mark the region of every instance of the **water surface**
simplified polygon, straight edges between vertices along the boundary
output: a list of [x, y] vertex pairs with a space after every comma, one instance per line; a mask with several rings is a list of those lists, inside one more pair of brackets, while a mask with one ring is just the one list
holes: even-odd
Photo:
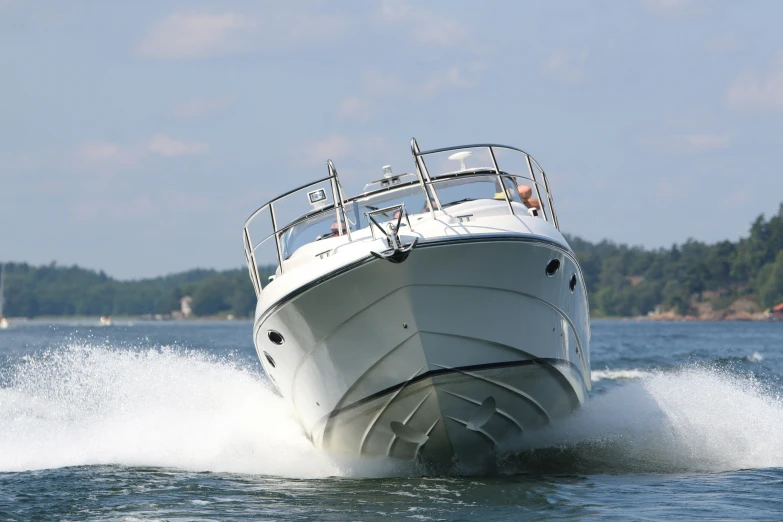
[[252, 347], [250, 323], [135, 322], [100, 328], [88, 322], [18, 323], [0, 334], [0, 520], [118, 520], [385, 520], [391, 518], [430, 520], [499, 519], [532, 520], [783, 519], [783, 323], [650, 323], [595, 321], [592, 342], [593, 394], [583, 410], [539, 436], [542, 449], [512, 454], [481, 470], [454, 469], [436, 476], [416, 466], [394, 462], [333, 458], [312, 448], [285, 404], [270, 388]]

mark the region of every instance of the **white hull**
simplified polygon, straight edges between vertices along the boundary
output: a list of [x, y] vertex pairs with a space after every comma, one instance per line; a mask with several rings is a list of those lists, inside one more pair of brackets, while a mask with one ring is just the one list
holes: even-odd
[[[525, 447], [526, 435], [581, 406], [590, 391], [589, 308], [581, 270], [561, 232], [546, 175], [534, 158], [520, 149], [501, 145], [481, 144], [420, 151], [415, 138], [410, 142], [416, 173], [396, 175], [385, 165], [384, 178], [368, 184], [361, 195], [345, 199], [333, 162], [326, 162], [329, 176], [288, 192], [257, 209], [244, 224], [243, 239], [250, 277], [258, 297], [254, 338], [260, 361], [282, 396], [288, 400], [313, 444], [331, 451], [358, 456], [386, 456], [442, 463], [481, 460], [493, 453]], [[275, 275], [263, 286], [257, 260], [261, 246], [273, 240], [278, 263]], [[307, 213], [289, 211], [287, 204], [305, 196], [311, 207]], [[272, 229], [250, 230], [266, 214]]]
[[[524, 434], [572, 411], [585, 400], [590, 386], [588, 306], [581, 271], [560, 235], [552, 239], [537, 234], [443, 238], [420, 242], [404, 263], [396, 264], [368, 256], [282, 293], [275, 303], [260, 303], [255, 328], [255, 341], [259, 356], [282, 395], [290, 402], [312, 442], [331, 451], [366, 456], [418, 457], [440, 461], [456, 457], [464, 461], [524, 440]], [[552, 259], [560, 260], [560, 269], [550, 278], [544, 269]], [[270, 341], [268, 331], [279, 332], [285, 341], [280, 346]], [[569, 282], [575, 274], [577, 283], [572, 293]]]

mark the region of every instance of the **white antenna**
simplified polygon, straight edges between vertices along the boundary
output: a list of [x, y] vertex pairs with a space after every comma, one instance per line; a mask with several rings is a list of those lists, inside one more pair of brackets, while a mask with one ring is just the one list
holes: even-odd
[[460, 151], [449, 156], [448, 159], [454, 161], [459, 161], [461, 170], [466, 170], [465, 159], [473, 154], [469, 151]]

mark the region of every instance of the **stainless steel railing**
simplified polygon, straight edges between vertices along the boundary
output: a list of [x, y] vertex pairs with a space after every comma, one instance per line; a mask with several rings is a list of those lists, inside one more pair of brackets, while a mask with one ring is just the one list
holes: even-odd
[[[545, 211], [542, 204], [543, 217], [559, 230], [559, 225], [551, 192], [546, 174], [535, 159], [523, 150], [513, 147], [495, 144], [476, 144], [447, 147], [421, 151], [415, 138], [411, 138], [411, 150], [421, 183], [426, 187], [433, 187], [435, 201], [440, 207], [440, 202], [436, 191], [433, 186], [433, 181], [442, 178], [443, 176], [431, 176], [425, 160], [425, 156], [454, 151], [477, 149], [486, 149], [492, 162], [492, 168], [498, 177], [498, 181], [502, 184], [501, 178], [502, 174], [514, 174], [500, 170], [495, 153], [497, 149], [518, 152], [524, 156], [529, 174], [538, 199], [543, 202], [540, 188], [544, 188], [549, 211]], [[515, 213], [507, 196], [506, 201], [511, 214]], [[541, 175], [541, 182], [536, 175], [536, 169]], [[458, 171], [448, 175], [461, 175]]]
[[[270, 239], [274, 238], [279, 270], [283, 274], [284, 259], [281, 238], [287, 231], [309, 220], [334, 210], [338, 236], [346, 235], [349, 242], [353, 240], [351, 233], [351, 223], [346, 210], [346, 205], [360, 198], [366, 198], [378, 193], [394, 191], [419, 184], [423, 193], [427, 210], [434, 218], [436, 210], [442, 209], [438, 186], [453, 178], [493, 178], [501, 189], [499, 193], [505, 201], [510, 215], [520, 215], [520, 209], [514, 206], [514, 199], [506, 187], [504, 179], [524, 180], [529, 182], [541, 206], [542, 217], [558, 229], [559, 225], [551, 191], [546, 174], [534, 158], [521, 149], [497, 144], [476, 144], [441, 148], [421, 151], [416, 140], [411, 138], [411, 150], [415, 164], [417, 180], [383, 188], [346, 199], [344, 195], [337, 171], [332, 161], [327, 161], [328, 176], [293, 189], [267, 202], [250, 215], [243, 228], [243, 244], [251, 280], [258, 296], [263, 288], [258, 270], [257, 250]], [[328, 183], [331, 191], [332, 202], [283, 224], [279, 223], [274, 204], [294, 194], [323, 183]], [[431, 175], [426, 158], [442, 153], [454, 151], [473, 151], [479, 149], [487, 150], [491, 165], [476, 169], [461, 168], [460, 170]], [[511, 151], [523, 155], [528, 177], [504, 170], [497, 157], [498, 151]], [[267, 210], [273, 231], [255, 244], [251, 237], [250, 226], [253, 221]]]
[[[349, 241], [352, 239], [343, 196], [337, 172], [331, 160], [327, 160], [327, 164], [329, 175], [324, 178], [311, 182], [289, 191], [271, 200], [257, 209], [246, 221], [243, 230], [243, 241], [246, 259], [250, 273], [250, 277], [257, 295], [261, 292], [262, 286], [258, 272], [258, 265], [255, 254], [259, 247], [274, 236], [280, 273], [283, 269], [283, 252], [280, 242], [281, 235], [299, 224], [311, 218], [313, 214], [321, 214], [334, 209], [336, 220], [338, 224], [337, 231], [339, 236], [347, 234]], [[308, 215], [302, 216], [282, 226], [278, 225], [275, 212], [275, 204], [287, 197], [304, 190], [328, 182], [332, 193], [332, 204], [327, 204]], [[265, 210], [269, 211], [272, 228], [272, 232], [255, 244], [251, 240], [250, 225]]]

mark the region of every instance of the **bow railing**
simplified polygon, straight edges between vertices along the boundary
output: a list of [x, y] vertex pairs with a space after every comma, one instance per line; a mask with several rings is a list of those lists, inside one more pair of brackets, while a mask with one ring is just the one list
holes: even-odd
[[[534, 158], [521, 149], [497, 144], [474, 144], [421, 151], [415, 139], [411, 139], [411, 149], [416, 169], [415, 176], [394, 178], [396, 183], [381, 184], [381, 188], [345, 199], [337, 171], [331, 160], [327, 162], [328, 176], [289, 191], [271, 200], [252, 213], [243, 226], [244, 252], [252, 283], [257, 295], [261, 293], [263, 286], [258, 268], [258, 250], [273, 240], [278, 265], [277, 274], [283, 274], [285, 260], [293, 253], [297, 233], [300, 229], [321, 227], [323, 233], [314, 239], [345, 236], [348, 242], [354, 241], [351, 233], [370, 226], [369, 222], [362, 222], [363, 209], [376, 210], [367, 201], [377, 200], [389, 202], [386, 206], [400, 203], [389, 199], [418, 194], [420, 212], [436, 217], [436, 212], [470, 199], [488, 199], [503, 200], [510, 215], [538, 216], [559, 229], [558, 219], [546, 174]], [[267, 229], [256, 230], [257, 218], [268, 215]], [[349, 208], [355, 219], [349, 218]], [[303, 206], [302, 201], [311, 207]]]

